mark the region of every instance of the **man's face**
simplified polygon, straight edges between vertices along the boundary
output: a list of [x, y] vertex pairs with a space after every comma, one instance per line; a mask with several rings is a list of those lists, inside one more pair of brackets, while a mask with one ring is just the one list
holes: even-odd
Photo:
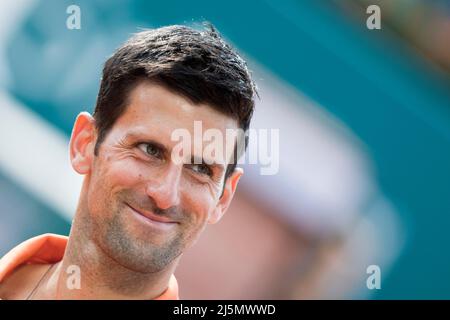
[[[217, 212], [226, 209], [228, 203], [223, 203], [220, 197], [225, 177], [226, 162], [218, 165], [178, 163], [171, 160], [171, 150], [178, 142], [171, 139], [172, 131], [183, 128], [191, 132], [192, 144], [199, 143], [204, 147], [209, 143], [201, 140], [194, 141], [194, 121], [201, 121], [203, 130], [214, 128], [220, 130], [225, 138], [226, 128], [237, 129], [237, 121], [220, 113], [207, 105], [196, 105], [161, 86], [146, 82], [141, 82], [130, 92], [128, 105], [125, 111], [115, 123], [101, 144], [97, 156], [93, 158], [92, 165], [88, 175], [87, 200], [88, 218], [93, 239], [110, 257], [128, 268], [142, 272], [158, 272], [170, 263], [195, 241], [207, 223], [217, 221]], [[192, 149], [192, 156], [202, 159], [202, 155]], [[229, 192], [224, 195], [231, 200]]]

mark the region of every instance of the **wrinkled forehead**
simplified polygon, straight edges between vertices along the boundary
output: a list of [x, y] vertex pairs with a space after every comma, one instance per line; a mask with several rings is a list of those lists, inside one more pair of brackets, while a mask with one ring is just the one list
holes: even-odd
[[[184, 140], [189, 135], [192, 146], [201, 144], [205, 149], [213, 140], [222, 139], [223, 152], [229, 152], [228, 148], [234, 148], [236, 139], [231, 140], [233, 134], [238, 128], [238, 121], [220, 112], [207, 104], [194, 104], [184, 97], [169, 90], [163, 86], [149, 82], [140, 82], [129, 94], [127, 107], [125, 111], [113, 126], [116, 133], [123, 136], [128, 135], [137, 138], [157, 140], [157, 142], [164, 145], [169, 149], [173, 148], [178, 142], [173, 138], [182, 135]], [[215, 142], [219, 148], [220, 143]], [[194, 154], [198, 157], [202, 155]]]

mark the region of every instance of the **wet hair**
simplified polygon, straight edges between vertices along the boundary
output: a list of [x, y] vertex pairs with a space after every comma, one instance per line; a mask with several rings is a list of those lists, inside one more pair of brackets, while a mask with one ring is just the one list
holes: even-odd
[[[207, 104], [222, 113], [231, 117], [237, 121], [239, 127], [246, 133], [249, 127], [255, 104], [254, 99], [257, 94], [256, 86], [252, 79], [246, 63], [231, 46], [224, 41], [212, 24], [207, 23], [201, 31], [186, 26], [174, 25], [140, 32], [135, 34], [126, 42], [105, 62], [94, 114], [98, 136], [94, 155], [98, 155], [99, 147], [116, 120], [125, 112], [131, 90], [141, 81], [149, 80], [164, 86], [170, 90], [185, 97], [195, 104]], [[225, 177], [229, 177], [236, 167], [237, 160], [247, 148], [248, 140], [246, 134], [243, 150], [239, 150], [235, 147], [233, 159], [227, 167]]]

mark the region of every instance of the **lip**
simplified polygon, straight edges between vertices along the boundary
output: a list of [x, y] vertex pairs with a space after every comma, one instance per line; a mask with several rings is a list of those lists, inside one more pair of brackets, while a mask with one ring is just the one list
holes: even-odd
[[139, 216], [143, 218], [148, 222], [156, 226], [165, 228], [169, 228], [177, 224], [178, 222], [169, 219], [165, 217], [159, 216], [149, 211], [140, 210], [136, 209], [127, 203], [125, 203], [131, 210]]

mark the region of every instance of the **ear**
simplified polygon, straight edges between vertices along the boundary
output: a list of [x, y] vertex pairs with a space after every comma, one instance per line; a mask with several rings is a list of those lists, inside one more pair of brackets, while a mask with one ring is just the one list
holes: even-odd
[[214, 224], [218, 222], [222, 217], [228, 208], [234, 195], [239, 181], [244, 172], [242, 168], [235, 168], [232, 174], [226, 179], [224, 190], [222, 195], [213, 212], [209, 218], [208, 221], [209, 224]]
[[88, 112], [81, 112], [77, 117], [72, 132], [69, 146], [70, 152], [70, 158], [72, 166], [77, 173], [84, 174], [89, 173], [91, 169], [94, 156], [94, 149], [96, 138], [95, 120]]

